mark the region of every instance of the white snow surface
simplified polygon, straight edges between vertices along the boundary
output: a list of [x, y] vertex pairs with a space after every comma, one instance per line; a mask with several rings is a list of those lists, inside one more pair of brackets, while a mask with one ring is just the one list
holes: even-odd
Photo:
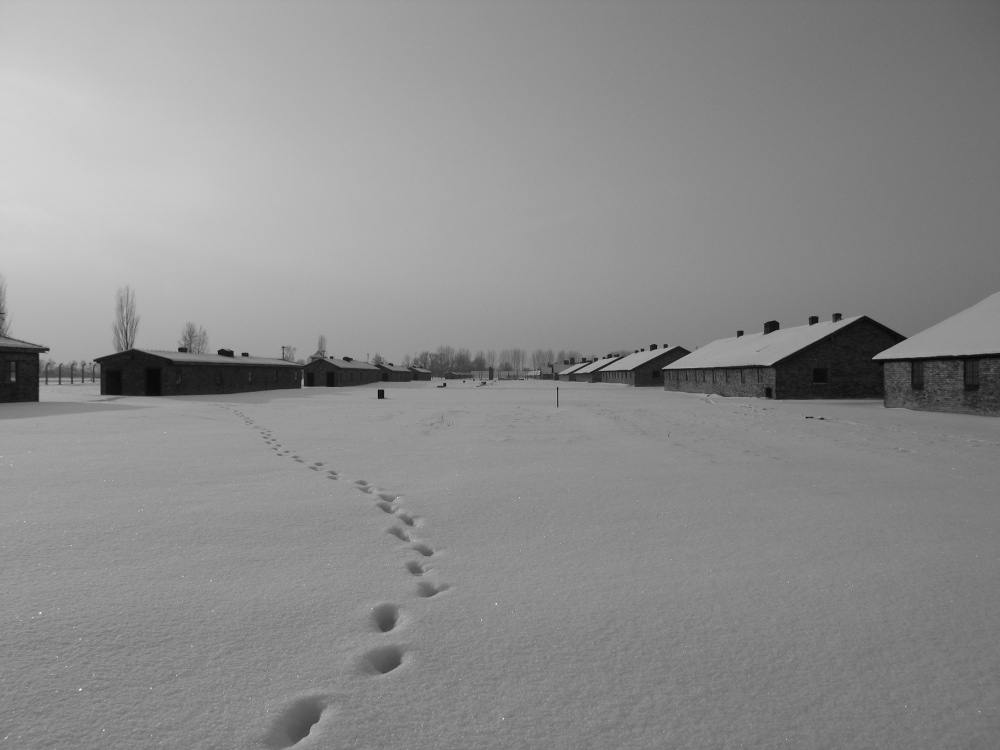
[[937, 357], [1000, 354], [1000, 291], [978, 303], [892, 347], [874, 356], [875, 360], [886, 360]]
[[1000, 513], [997, 489], [1000, 419], [884, 409], [879, 402], [780, 402], [714, 397], [604, 384], [504, 381], [483, 387], [452, 380], [446, 389], [427, 382], [180, 398], [105, 398], [91, 385], [42, 387], [41, 403], [0, 405], [0, 551], [2, 555], [4, 664], [0, 674], [0, 745], [13, 748], [468, 749], [481, 748], [994, 748], [1000, 739]]

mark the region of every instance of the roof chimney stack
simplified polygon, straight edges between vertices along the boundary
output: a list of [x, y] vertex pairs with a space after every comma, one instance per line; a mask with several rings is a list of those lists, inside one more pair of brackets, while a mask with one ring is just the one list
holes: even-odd
[[819, 320], [818, 316], [810, 316], [808, 319], [808, 325], [812, 326], [813, 325], [817, 324]]
[[832, 316], [832, 322], [840, 322], [842, 319], [842, 314], [838, 313], [834, 313]]
[[178, 352], [181, 353], [186, 353], [188, 352], [188, 348], [183, 346], [179, 347], [178, 348]]
[[736, 334], [737, 339], [738, 338], [743, 336], [744, 335], [744, 331], [742, 330], [738, 330]]
[[250, 356], [248, 352], [243, 352], [242, 355], [242, 357], [248, 357]]
[[766, 335], [771, 333], [780, 329], [780, 325], [778, 321], [773, 320], [771, 321], [767, 321], [764, 325], [764, 329], [763, 333]]
[[658, 346], [659, 345], [654, 344], [652, 345], [650, 345], [649, 350], [652, 351], [656, 350]]
[[229, 357], [231, 358], [235, 356], [233, 350], [225, 349], [220, 349], [216, 351], [219, 356]]

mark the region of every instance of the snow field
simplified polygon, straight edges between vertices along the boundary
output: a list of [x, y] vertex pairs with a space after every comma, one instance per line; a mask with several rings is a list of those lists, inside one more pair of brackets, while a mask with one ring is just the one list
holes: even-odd
[[996, 420], [887, 410], [874, 403], [759, 402], [593, 384], [561, 384], [557, 411], [552, 383], [451, 384], [444, 390], [429, 384], [390, 384], [382, 402], [371, 387], [170, 399], [102, 399], [92, 390], [43, 390], [43, 402], [0, 412], [0, 469], [5, 473], [0, 545], [9, 584], [3, 624], [11, 656], [3, 675], [2, 727], [11, 747], [343, 748], [433, 748], [886, 747], [991, 747], [1000, 733], [997, 458], [1000, 430]]

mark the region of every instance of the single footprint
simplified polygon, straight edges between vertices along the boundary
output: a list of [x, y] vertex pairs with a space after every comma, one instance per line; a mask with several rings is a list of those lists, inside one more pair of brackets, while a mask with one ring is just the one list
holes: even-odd
[[374, 487], [370, 485], [364, 486], [358, 486], [355, 488], [364, 493], [368, 494], [372, 494]]
[[312, 730], [321, 720], [325, 711], [328, 707], [327, 699], [321, 695], [313, 695], [299, 698], [290, 703], [281, 713], [273, 725], [266, 742], [266, 746], [273, 750], [282, 750], [292, 747], [310, 735]]
[[374, 504], [384, 512], [388, 514], [394, 513], [397, 509], [391, 503], [383, 501], [379, 501]]
[[401, 497], [393, 493], [381, 492], [377, 494], [381, 500], [392, 503]]
[[411, 549], [417, 552], [423, 556], [428, 557], [432, 556], [434, 552], [430, 547], [424, 544], [420, 543], [416, 543], [411, 545]]
[[402, 664], [403, 658], [403, 650], [398, 646], [388, 645], [373, 649], [365, 654], [362, 660], [362, 667], [368, 672], [372, 674], [386, 674], [396, 669]]
[[426, 573], [427, 569], [425, 564], [418, 561], [407, 561], [404, 566], [407, 571], [412, 575], [417, 577], [422, 576]]
[[385, 633], [392, 631], [397, 627], [400, 617], [400, 610], [397, 605], [389, 603], [383, 603], [372, 607], [371, 620], [374, 625], [380, 632]]
[[395, 515], [398, 519], [408, 526], [412, 527], [416, 525], [416, 519], [412, 516], [404, 512], [400, 512]]
[[396, 525], [387, 529], [387, 533], [396, 537], [402, 541], [407, 542], [411, 541], [406, 531]]
[[432, 597], [450, 588], [449, 584], [444, 583], [424, 582], [417, 583], [417, 595], [421, 597], [428, 598]]

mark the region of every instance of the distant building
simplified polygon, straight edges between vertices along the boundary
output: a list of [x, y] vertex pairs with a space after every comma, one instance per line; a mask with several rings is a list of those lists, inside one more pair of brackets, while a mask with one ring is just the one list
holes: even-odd
[[567, 360], [569, 361], [564, 360], [563, 369], [557, 370], [555, 371], [554, 380], [570, 381], [572, 376], [576, 371], [581, 369], [590, 364], [589, 361], [585, 360], [576, 363], [574, 359]]
[[687, 349], [679, 346], [669, 347], [665, 345], [661, 348], [654, 344], [650, 346], [648, 351], [642, 350], [623, 357], [601, 369], [601, 381], [607, 383], [619, 383], [638, 387], [663, 386], [662, 368], [689, 353]]
[[0, 335], [0, 368], [2, 372], [0, 379], [0, 403], [21, 402], [37, 402], [39, 398], [39, 379], [40, 367], [39, 360], [40, 354], [49, 351], [47, 347]]
[[664, 390], [781, 399], [810, 399], [881, 398], [883, 394], [881, 365], [871, 360], [876, 354], [901, 341], [905, 337], [864, 315], [845, 319], [836, 313], [829, 321], [820, 322], [817, 316], [810, 317], [807, 325], [782, 329], [776, 320], [765, 323], [764, 332], [745, 335], [740, 330], [735, 337], [716, 340], [665, 367]]
[[381, 381], [381, 372], [377, 367], [366, 362], [359, 362], [348, 356], [342, 358], [324, 357], [313, 359], [303, 367], [304, 383], [305, 387], [345, 387], [363, 385]]
[[167, 351], [132, 349], [94, 359], [101, 365], [101, 395], [154, 396], [220, 394], [281, 389], [298, 389], [301, 384], [301, 365], [279, 359], [252, 357], [245, 353], [237, 358], [232, 350], [220, 349], [217, 354], [194, 354], [181, 347], [177, 352]]
[[597, 359], [583, 367], [575, 370], [569, 376], [569, 380], [577, 382], [589, 382], [593, 383], [602, 382], [602, 370], [606, 368], [610, 365], [622, 359], [622, 355], [610, 355], [604, 358]]
[[381, 381], [386, 382], [411, 382], [413, 379], [413, 373], [410, 368], [401, 366], [396, 366], [392, 363], [381, 363], [376, 365], [381, 373]]
[[876, 355], [874, 359], [884, 365], [884, 406], [924, 410], [1000, 416], [1000, 291], [965, 310]]
[[410, 366], [409, 368], [413, 374], [413, 381], [430, 381], [432, 378], [432, 374], [430, 370], [422, 367]]

